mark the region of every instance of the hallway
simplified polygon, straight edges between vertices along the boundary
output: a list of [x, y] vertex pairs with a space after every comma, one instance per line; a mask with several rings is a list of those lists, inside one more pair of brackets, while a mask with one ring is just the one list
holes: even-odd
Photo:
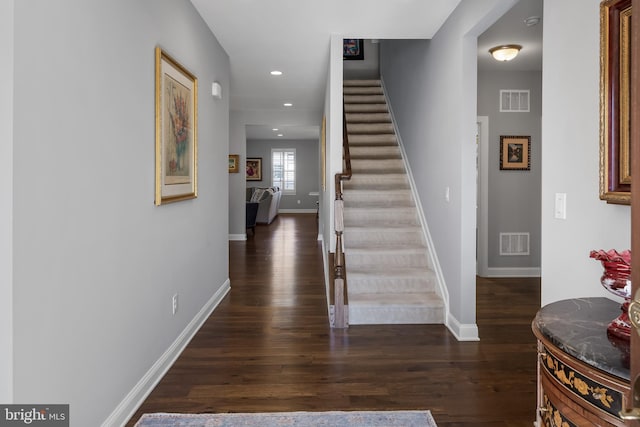
[[[458, 342], [443, 325], [409, 325], [353, 326], [345, 331], [328, 329], [321, 246], [317, 239], [316, 215], [280, 215], [270, 225], [257, 227], [255, 236], [249, 235], [247, 242], [229, 242], [231, 290], [127, 425], [131, 427], [144, 412], [247, 412], [430, 409], [439, 427], [468, 426], [530, 426], [535, 418], [535, 340], [530, 327], [540, 300], [539, 279], [478, 279], [477, 308], [481, 342]], [[496, 305], [510, 301], [509, 307]]]

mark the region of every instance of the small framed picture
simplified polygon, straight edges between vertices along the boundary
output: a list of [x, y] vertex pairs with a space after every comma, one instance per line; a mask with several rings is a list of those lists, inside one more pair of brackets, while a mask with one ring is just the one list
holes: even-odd
[[530, 153], [531, 151], [530, 136], [500, 136], [500, 170], [530, 170]]
[[240, 156], [236, 154], [230, 154], [229, 157], [228, 172], [231, 173], [238, 173], [239, 171], [239, 158]]
[[364, 60], [364, 39], [343, 39], [343, 60]]
[[246, 181], [262, 181], [262, 158], [247, 158], [246, 163]]

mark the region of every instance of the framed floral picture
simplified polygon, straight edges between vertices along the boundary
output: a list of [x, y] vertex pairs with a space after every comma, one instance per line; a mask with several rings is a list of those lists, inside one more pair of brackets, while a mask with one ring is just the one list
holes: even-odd
[[246, 163], [246, 181], [262, 181], [262, 158], [247, 158]]
[[155, 131], [156, 135], [155, 148], [155, 204], [159, 205], [197, 197], [197, 78], [160, 48], [156, 46], [155, 53]]

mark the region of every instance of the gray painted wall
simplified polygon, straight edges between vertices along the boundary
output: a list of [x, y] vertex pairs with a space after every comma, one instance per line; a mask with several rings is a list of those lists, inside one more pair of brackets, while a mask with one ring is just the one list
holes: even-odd
[[379, 42], [374, 43], [369, 39], [364, 39], [364, 60], [343, 60], [343, 67], [344, 79], [378, 79], [380, 75], [379, 66]]
[[[478, 79], [478, 116], [489, 116], [488, 185], [488, 268], [523, 268], [540, 266], [540, 205], [541, 181], [541, 72], [491, 72], [479, 72]], [[525, 135], [531, 137], [531, 171], [499, 170], [500, 135]], [[500, 256], [499, 247], [499, 232], [530, 232], [530, 256]], [[499, 112], [499, 93], [500, 89], [515, 89], [530, 90], [530, 112]]]
[[[477, 36], [508, 9], [515, 1], [477, 1], [463, 0], [432, 40], [412, 40], [382, 41], [380, 56], [381, 72], [413, 174], [449, 294], [450, 328], [459, 336], [478, 337], [475, 323], [475, 255], [476, 193], [475, 161], [476, 155], [475, 141], [477, 113]], [[450, 191], [450, 202], [446, 201], [444, 195], [448, 187]]]
[[[15, 2], [15, 63], [13, 229], [14, 315], [14, 401], [71, 404], [71, 426], [98, 426], [105, 420], [180, 335], [204, 305], [228, 281], [228, 100], [216, 100], [207, 93], [212, 81], [219, 81], [228, 95], [230, 73], [228, 57], [188, 0], [91, 1], [79, 0], [27, 0]], [[198, 172], [199, 194], [198, 199], [154, 207], [154, 46], [159, 45], [199, 78]], [[172, 316], [171, 297], [179, 292], [179, 311]]]
[[[609, 205], [599, 199], [599, 0], [568, 0], [562, 1], [544, 0], [543, 76], [542, 105], [542, 228], [542, 304], [568, 298], [596, 296], [613, 297], [598, 282], [603, 270], [600, 263], [589, 258], [589, 251], [593, 249], [626, 249], [630, 247], [630, 206]], [[567, 220], [554, 219], [554, 193], [567, 193]], [[570, 15], [571, 19], [563, 18]]]
[[247, 157], [262, 157], [263, 181], [246, 181], [247, 187], [268, 187], [272, 185], [271, 178], [271, 149], [276, 148], [296, 148], [296, 195], [283, 194], [279, 209], [309, 209], [313, 210], [317, 209], [318, 196], [310, 196], [309, 192], [319, 192], [320, 178], [318, 148], [320, 143], [316, 140], [247, 140]]

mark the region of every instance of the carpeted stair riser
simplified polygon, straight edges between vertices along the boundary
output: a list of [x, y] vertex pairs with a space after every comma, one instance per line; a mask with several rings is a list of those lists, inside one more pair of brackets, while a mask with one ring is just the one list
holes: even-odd
[[410, 190], [381, 191], [371, 190], [365, 190], [349, 189], [344, 191], [344, 206], [347, 208], [356, 207], [365, 208], [388, 207], [414, 207], [415, 205]]
[[398, 174], [404, 172], [404, 162], [400, 159], [380, 160], [374, 159], [352, 159], [351, 165], [353, 173], [358, 173], [371, 174], [375, 173], [384, 174]]
[[386, 102], [384, 95], [344, 95], [344, 102], [347, 104], [385, 104]]
[[416, 226], [420, 225], [414, 208], [350, 208], [345, 210], [344, 215], [344, 221], [345, 227], [350, 226], [384, 226], [392, 224], [399, 226], [405, 226], [409, 225]]
[[352, 248], [348, 250], [348, 261], [350, 265], [357, 269], [374, 267], [380, 265], [385, 265], [395, 267], [420, 267], [429, 268], [427, 254], [416, 248], [393, 249], [381, 248], [370, 249]]
[[388, 293], [417, 292], [424, 291], [431, 292], [435, 291], [435, 285], [432, 273], [425, 273], [423, 268], [420, 272], [416, 272], [411, 275], [405, 274], [406, 269], [401, 271], [396, 274], [388, 269], [386, 274], [376, 275], [372, 275], [369, 271], [361, 272], [353, 270], [349, 270], [348, 284], [350, 294], [373, 293]]
[[349, 299], [349, 322], [353, 325], [380, 324], [380, 319], [384, 319], [384, 324], [439, 324], [443, 323], [444, 315], [444, 307], [438, 296], [434, 293], [428, 294], [434, 297], [430, 299], [426, 298], [417, 298], [424, 295], [424, 293], [417, 293], [415, 294], [406, 294], [404, 299], [400, 300], [391, 298], [391, 296], [387, 296], [386, 302], [381, 302], [376, 294], [371, 294], [371, 298], [353, 299]]
[[381, 86], [381, 80], [379, 79], [345, 79], [343, 82], [343, 86], [345, 87], [362, 86]]
[[346, 119], [348, 124], [359, 123], [391, 123], [391, 118], [388, 113], [384, 112], [385, 113], [346, 113]]
[[394, 159], [400, 159], [402, 162], [401, 152], [398, 146], [356, 146], [358, 145], [350, 147], [350, 155], [352, 161], [362, 159], [379, 159], [383, 160]]
[[424, 239], [421, 232], [421, 228], [417, 226], [406, 226], [402, 227], [398, 226], [393, 227], [353, 226], [345, 227], [344, 234], [345, 247], [350, 248], [382, 247], [412, 245], [424, 245]]
[[374, 190], [392, 190], [411, 189], [406, 174], [386, 174], [382, 176], [374, 174], [354, 174], [350, 180], [344, 182], [343, 186], [346, 190], [351, 189], [359, 189], [363, 190], [367, 189]]
[[386, 104], [382, 103], [378, 104], [375, 103], [371, 104], [365, 104], [360, 103], [356, 104], [344, 104], [344, 112], [347, 113], [388, 113], [388, 109]]
[[356, 146], [397, 146], [397, 140], [395, 134], [354, 134], [348, 136], [350, 149]]
[[350, 139], [351, 135], [356, 134], [365, 134], [369, 135], [374, 134], [394, 134], [394, 126], [390, 123], [347, 123], [347, 131]]
[[360, 87], [344, 87], [343, 91], [343, 95], [347, 96], [352, 95], [383, 95], [382, 87], [366, 86]]

